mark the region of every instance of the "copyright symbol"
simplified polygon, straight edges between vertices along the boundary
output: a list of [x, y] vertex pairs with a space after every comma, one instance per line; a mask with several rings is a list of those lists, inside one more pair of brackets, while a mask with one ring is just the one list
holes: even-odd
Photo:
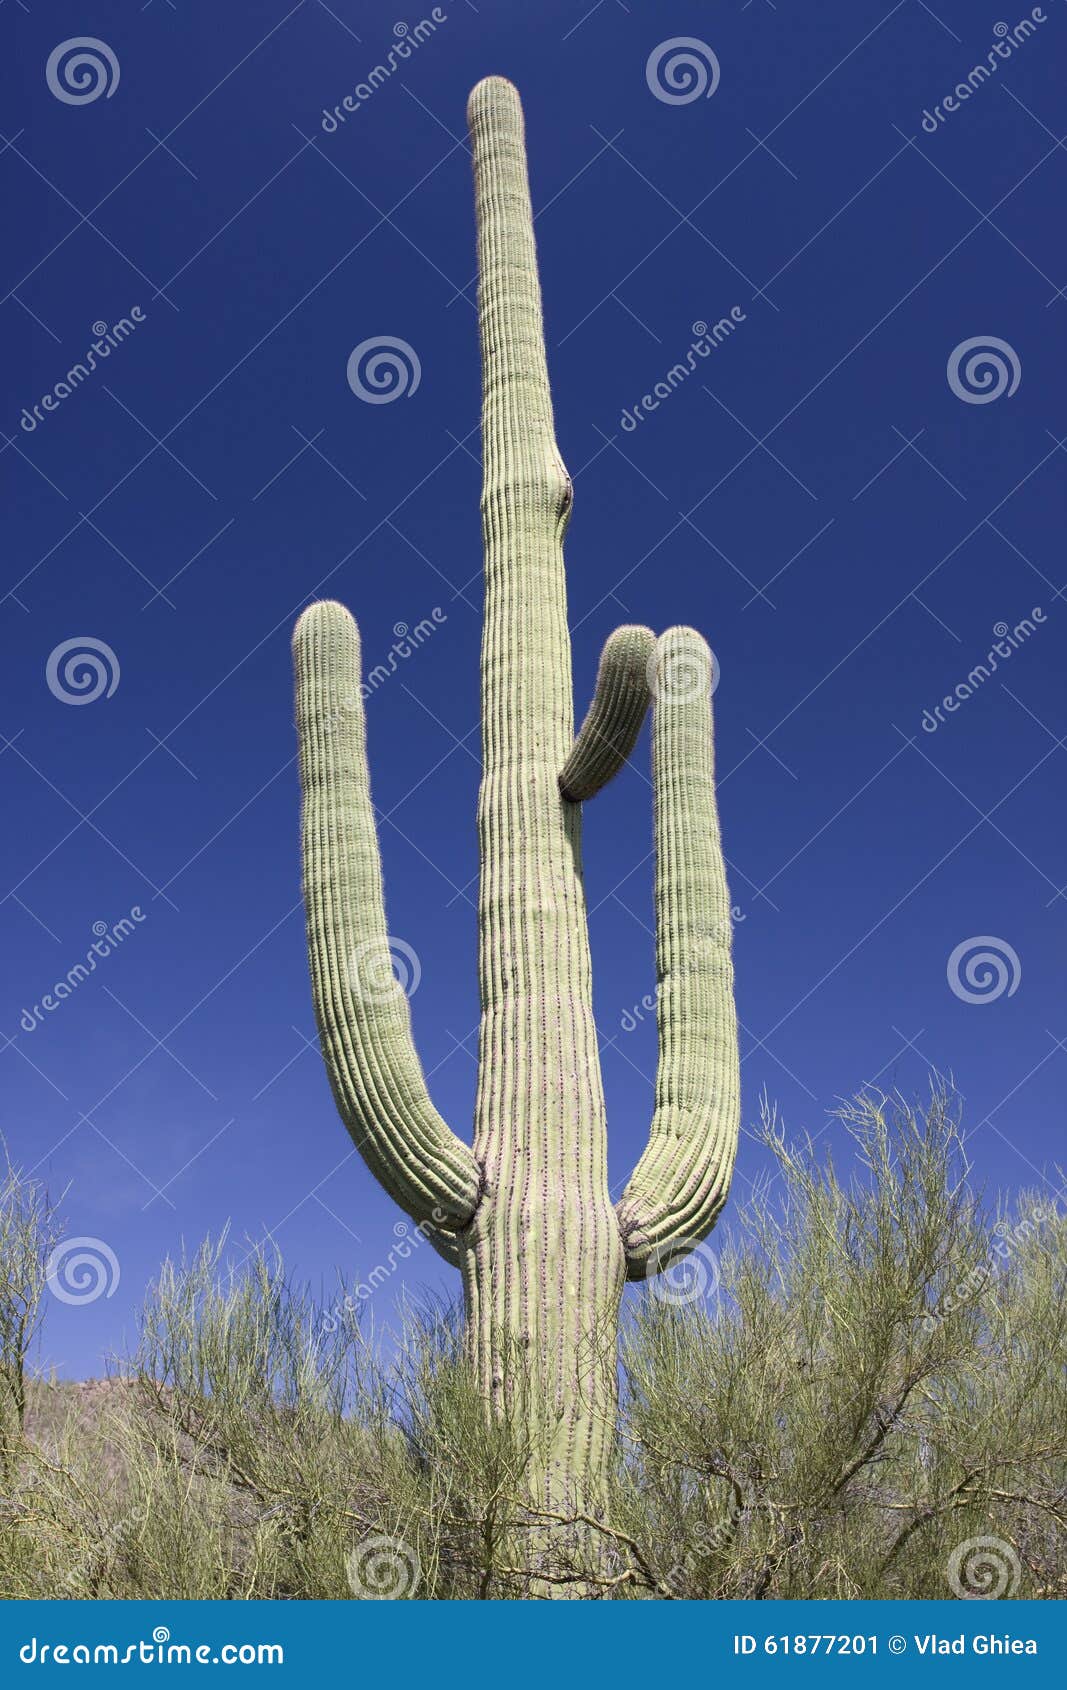
[[888, 1647], [890, 1652], [894, 1654], [901, 1654], [905, 1652], [907, 1646], [905, 1638], [898, 1634], [890, 1637], [888, 1641]]

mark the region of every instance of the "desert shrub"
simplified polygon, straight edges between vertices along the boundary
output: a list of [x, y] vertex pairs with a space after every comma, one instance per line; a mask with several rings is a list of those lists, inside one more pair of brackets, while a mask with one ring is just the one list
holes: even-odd
[[635, 1309], [624, 1340], [625, 1399], [623, 1481], [616, 1509], [675, 1595], [699, 1597], [933, 1597], [951, 1595], [950, 1560], [959, 1545], [983, 1536], [998, 1540], [986, 1556], [964, 1553], [956, 1581], [1003, 1583], [1002, 1594], [1037, 1596], [1062, 1592], [1067, 1440], [1067, 1223], [1054, 1197], [1029, 1191], [991, 1217], [972, 1186], [954, 1099], [936, 1089], [926, 1110], [867, 1094], [841, 1112], [856, 1151], [856, 1167], [846, 1183], [810, 1141], [791, 1147], [772, 1118], [763, 1123], [778, 1175], [739, 1210], [729, 1244], [715, 1260], [717, 1288], [710, 1302], [680, 1308], [652, 1296]]
[[6, 1162], [0, 1180], [0, 1597], [94, 1594], [96, 1551], [112, 1529], [116, 1467], [103, 1423], [83, 1428], [77, 1390], [35, 1382], [30, 1375], [30, 1358], [46, 1312], [49, 1262], [63, 1234], [62, 1223], [45, 1187]]
[[25, 1178], [6, 1160], [0, 1176], [0, 1483], [10, 1483], [17, 1460], [26, 1418], [27, 1399], [26, 1386], [27, 1361], [41, 1322], [49, 1256], [62, 1231], [60, 1224], [42, 1184]]
[[[455, 1315], [445, 1308], [412, 1309], [386, 1361], [372, 1335], [363, 1331], [343, 1284], [327, 1305], [287, 1281], [277, 1252], [257, 1246], [237, 1270], [223, 1267], [223, 1242], [206, 1246], [186, 1265], [166, 1265], [147, 1302], [136, 1365], [137, 1407], [130, 1427], [129, 1464], [147, 1517], [126, 1570], [134, 1590], [143, 1594], [339, 1598], [392, 1591], [467, 1597], [488, 1586], [487, 1570], [504, 1563], [496, 1522], [517, 1487], [522, 1465], [503, 1429], [489, 1427], [467, 1369]], [[178, 1569], [174, 1544], [185, 1546]]]
[[[0, 1594], [195, 1598], [538, 1597], [559, 1588], [587, 1598], [938, 1597], [967, 1591], [1025, 1597], [1062, 1596], [1067, 1484], [1067, 1226], [1055, 1195], [1031, 1192], [997, 1208], [972, 1187], [954, 1098], [938, 1089], [922, 1109], [871, 1093], [841, 1111], [855, 1151], [846, 1178], [811, 1140], [792, 1144], [772, 1115], [762, 1125], [777, 1170], [734, 1210], [731, 1227], [634, 1297], [623, 1326], [618, 1450], [611, 1493], [599, 1518], [575, 1521], [532, 1515], [521, 1499], [529, 1449], [486, 1417], [465, 1360], [457, 1315], [442, 1306], [411, 1307], [398, 1333], [368, 1330], [343, 1286], [326, 1300], [289, 1281], [273, 1247], [237, 1252], [222, 1238], [162, 1270], [145, 1303], [138, 1350], [111, 1379], [88, 1387], [30, 1384], [0, 1502]], [[9, 1307], [33, 1307], [39, 1249], [11, 1256]], [[51, 1213], [23, 1190], [23, 1233], [53, 1238]], [[538, 1533], [537, 1578], [516, 1545]], [[18, 1351], [24, 1326], [5, 1318], [0, 1335]]]

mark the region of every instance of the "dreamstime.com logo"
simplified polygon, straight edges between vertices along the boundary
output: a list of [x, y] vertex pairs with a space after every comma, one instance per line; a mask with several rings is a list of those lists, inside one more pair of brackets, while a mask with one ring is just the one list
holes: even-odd
[[421, 362], [413, 347], [403, 339], [382, 335], [369, 338], [354, 348], [348, 359], [346, 373], [350, 390], [362, 401], [372, 404], [387, 404], [401, 397], [413, 397], [421, 381]]
[[698, 367], [698, 359], [705, 359], [714, 353], [722, 343], [732, 335], [739, 324], [747, 320], [745, 311], [738, 305], [733, 305], [728, 314], [710, 325], [701, 318], [692, 323], [693, 339], [685, 355], [685, 360], [676, 362], [638, 402], [621, 413], [619, 426], [626, 432], [633, 433], [648, 414], [653, 414]]
[[946, 725], [946, 714], [954, 714], [997, 670], [1000, 662], [1009, 659], [1047, 619], [1043, 607], [1037, 606], [1012, 628], [1003, 619], [992, 626], [996, 641], [982, 662], [975, 664], [964, 681], [958, 682], [951, 693], [945, 695], [939, 704], [923, 712], [922, 727], [928, 733], [935, 733], [940, 725]]
[[1031, 1207], [1020, 1219], [1013, 1220], [1003, 1217], [994, 1224], [989, 1251], [984, 1259], [974, 1264], [960, 1280], [942, 1291], [936, 1307], [923, 1315], [923, 1328], [928, 1333], [935, 1331], [938, 1325], [962, 1309], [967, 1309], [993, 1287], [1003, 1272], [1003, 1265], [1040, 1236], [1042, 1228], [1063, 1218], [1058, 1206], [1037, 1204]]
[[719, 1283], [719, 1270], [717, 1254], [706, 1240], [692, 1245], [684, 1241], [665, 1245], [651, 1252], [645, 1268], [652, 1295], [659, 1301], [671, 1307], [683, 1307], [707, 1300], [717, 1292]]
[[[694, 935], [695, 945], [691, 955], [694, 961], [701, 961], [710, 956], [717, 958], [725, 947], [729, 951], [736, 925], [748, 919], [740, 905], [731, 906], [725, 920], [703, 925]], [[647, 993], [636, 1003], [621, 1014], [620, 1029], [627, 1033], [633, 1032], [650, 1016], [658, 1011], [662, 987], [658, 985], [654, 992]]]
[[102, 697], [111, 697], [118, 687], [121, 671], [117, 655], [107, 643], [93, 637], [77, 636], [62, 642], [53, 649], [47, 660], [45, 673], [48, 687], [53, 696], [65, 704], [78, 705], [89, 704]]
[[91, 37], [79, 37], [66, 40], [53, 49], [46, 63], [46, 83], [52, 95], [63, 103], [74, 105], [86, 105], [103, 96], [109, 99], [114, 95], [120, 80], [119, 62], [112, 48], [100, 39]]
[[77, 962], [43, 994], [39, 1002], [23, 1009], [20, 1019], [20, 1026], [24, 1032], [30, 1033], [43, 1023], [45, 1016], [55, 1012], [96, 969], [99, 961], [106, 959], [147, 918], [139, 904], [131, 907], [130, 915], [122, 918], [109, 928], [108, 923], [100, 919], [93, 923], [94, 940], [86, 953], [84, 962]]
[[322, 1315], [321, 1328], [323, 1336], [336, 1333], [344, 1319], [357, 1311], [410, 1260], [415, 1251], [431, 1236], [435, 1229], [442, 1229], [449, 1218], [446, 1210], [435, 1205], [428, 1220], [420, 1221], [412, 1227], [406, 1220], [395, 1222], [393, 1229], [394, 1242], [387, 1254], [385, 1261], [377, 1263], [363, 1279], [358, 1280], [343, 1299]]
[[956, 1547], [950, 1556], [946, 1573], [947, 1581], [957, 1597], [966, 1600], [995, 1600], [1012, 1596], [1021, 1578], [1021, 1564], [1015, 1549], [1004, 1540], [993, 1536], [983, 1536], [967, 1540]]
[[423, 43], [432, 37], [438, 26], [447, 20], [447, 15], [440, 6], [434, 6], [428, 18], [423, 18], [413, 28], [401, 20], [393, 25], [393, 42], [382, 62], [375, 65], [361, 82], [333, 108], [323, 108], [320, 126], [325, 133], [332, 134], [346, 121], [347, 115], [355, 113], [372, 98], [373, 94], [391, 78]]
[[58, 410], [61, 403], [73, 395], [105, 359], [133, 333], [134, 329], [146, 320], [147, 313], [137, 304], [130, 308], [129, 316], [124, 316], [111, 325], [101, 319], [92, 324], [93, 341], [80, 360], [73, 364], [61, 379], [31, 407], [24, 407], [19, 424], [25, 433], [33, 433], [45, 419], [45, 415]]
[[685, 1597], [694, 1578], [699, 1579], [699, 1566], [693, 1567], [701, 1558], [723, 1553], [735, 1536], [740, 1522], [750, 1504], [747, 1499], [731, 1502], [726, 1520], [712, 1529], [698, 1525], [685, 1533], [686, 1551], [684, 1558], [672, 1566], [661, 1581], [679, 1597]]
[[1021, 981], [1021, 961], [1013, 947], [1003, 939], [988, 934], [968, 938], [955, 947], [948, 958], [946, 972], [949, 986], [956, 997], [967, 1004], [989, 1004], [1004, 996], [1013, 997]]
[[720, 82], [720, 65], [715, 53], [708, 44], [698, 38], [678, 37], [663, 41], [651, 52], [646, 63], [646, 83], [653, 95], [664, 104], [684, 105], [700, 99], [712, 97]]
[[19, 1649], [19, 1659], [24, 1664], [114, 1666], [131, 1664], [160, 1665], [222, 1664], [227, 1665], [284, 1665], [284, 1647], [279, 1643], [255, 1643], [189, 1644], [172, 1642], [170, 1628], [161, 1625], [153, 1628], [150, 1639], [122, 1645], [111, 1643], [61, 1643], [39, 1642], [35, 1636]]
[[348, 1582], [353, 1596], [360, 1600], [402, 1600], [412, 1597], [419, 1585], [421, 1566], [417, 1552], [401, 1539], [382, 1534], [365, 1537], [348, 1555], [345, 1563]]
[[101, 1239], [90, 1237], [77, 1237], [62, 1241], [49, 1255], [46, 1265], [46, 1283], [56, 1299], [68, 1305], [79, 1306], [113, 1296], [121, 1277], [119, 1262], [113, 1250]]
[[947, 376], [950, 389], [960, 399], [968, 404], [985, 405], [1005, 395], [1012, 397], [1020, 384], [1021, 366], [1018, 355], [1008, 342], [994, 335], [978, 335], [959, 343], [950, 354], [947, 365]]
[[91, 1581], [119, 1555], [140, 1527], [150, 1518], [150, 1507], [145, 1503], [132, 1510], [111, 1526], [85, 1550], [60, 1578], [55, 1594], [65, 1593], [70, 1595], [89, 1594], [93, 1587]]
[[405, 661], [447, 620], [447, 613], [440, 607], [434, 606], [429, 618], [423, 618], [413, 626], [400, 620], [393, 627], [394, 643], [384, 660], [368, 669], [360, 687], [360, 695], [365, 704], [383, 682], [397, 672], [400, 662]]
[[983, 60], [978, 61], [952, 91], [931, 109], [924, 109], [921, 126], [926, 133], [936, 134], [940, 126], [947, 122], [947, 117], [959, 110], [999, 69], [1000, 63], [1011, 58], [1016, 50], [1036, 32], [1036, 27], [1049, 20], [1041, 5], [1033, 6], [1028, 18], [1023, 19], [1012, 28], [1004, 21], [999, 22], [993, 26], [994, 41]]
[[[414, 625], [399, 620], [393, 627], [394, 642], [382, 660], [367, 668], [358, 690], [358, 699], [366, 704], [383, 684], [399, 671], [400, 665], [412, 658], [425, 642], [448, 620], [447, 614], [440, 606], [434, 606], [429, 617], [422, 618]], [[352, 694], [324, 719], [324, 730], [328, 735], [343, 727], [357, 707], [356, 695]]]

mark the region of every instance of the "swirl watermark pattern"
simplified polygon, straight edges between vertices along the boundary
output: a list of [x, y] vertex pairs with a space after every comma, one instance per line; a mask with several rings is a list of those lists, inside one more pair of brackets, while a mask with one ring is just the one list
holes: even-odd
[[1017, 391], [1021, 376], [1021, 365], [1017, 354], [1008, 342], [994, 335], [979, 335], [959, 343], [950, 354], [947, 365], [948, 384], [952, 392], [966, 403], [984, 405], [992, 402], [1006, 394], [1009, 398]]
[[77, 1237], [62, 1241], [51, 1253], [46, 1264], [46, 1283], [58, 1300], [69, 1305], [79, 1306], [113, 1296], [120, 1280], [120, 1267], [116, 1255], [104, 1241], [93, 1237]]
[[77, 636], [62, 642], [51, 651], [46, 664], [46, 679], [49, 690], [60, 702], [72, 705], [83, 705], [91, 703], [102, 697], [111, 697], [117, 688], [121, 672], [118, 657], [107, 643], [93, 637]]
[[722, 674], [716, 653], [710, 650], [710, 692], [709, 687], [709, 669], [701, 654], [682, 650], [677, 650], [664, 654], [656, 650], [647, 663], [646, 672], [649, 688], [653, 698], [679, 702], [702, 696], [714, 696]]
[[53, 49], [46, 63], [46, 83], [52, 95], [63, 103], [74, 105], [86, 105], [103, 96], [109, 99], [114, 95], [120, 80], [119, 62], [112, 48], [100, 39], [91, 37], [79, 37], [66, 40]]
[[947, 1569], [947, 1581], [957, 1597], [966, 1600], [995, 1600], [1012, 1596], [1021, 1578], [1021, 1564], [1015, 1549], [1004, 1540], [993, 1536], [982, 1536], [967, 1540], [956, 1547], [950, 1557]]
[[405, 941], [387, 934], [384, 939], [371, 939], [358, 945], [349, 959], [349, 981], [353, 994], [363, 1002], [384, 1003], [400, 994], [410, 999], [417, 990], [422, 978], [421, 962], [413, 947]]
[[1013, 947], [1003, 939], [988, 935], [967, 938], [955, 947], [948, 958], [946, 973], [950, 988], [961, 1001], [972, 1004], [988, 1004], [1004, 996], [1013, 997], [1021, 981], [1021, 961]]
[[367, 339], [354, 348], [347, 362], [347, 380], [352, 391], [359, 399], [372, 404], [387, 404], [401, 397], [412, 397], [419, 387], [421, 376], [421, 363], [413, 347], [403, 339], [390, 336], [375, 336]]
[[418, 1587], [421, 1571], [419, 1558], [415, 1550], [403, 1540], [382, 1534], [366, 1537], [346, 1556], [346, 1573], [353, 1596], [360, 1600], [402, 1600], [410, 1597]]
[[652, 1295], [659, 1301], [671, 1307], [685, 1307], [704, 1300], [716, 1293], [719, 1282], [718, 1256], [706, 1241], [694, 1243], [683, 1241], [661, 1246], [650, 1254], [645, 1270]]
[[684, 105], [700, 99], [712, 97], [720, 82], [720, 65], [715, 53], [708, 44], [698, 38], [678, 37], [661, 42], [651, 53], [646, 63], [646, 82], [653, 95], [664, 104]]

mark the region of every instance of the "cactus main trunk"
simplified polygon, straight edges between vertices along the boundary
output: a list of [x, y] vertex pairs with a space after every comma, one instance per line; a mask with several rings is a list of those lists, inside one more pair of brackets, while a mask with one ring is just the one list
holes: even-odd
[[527, 1425], [547, 1451], [545, 1506], [586, 1505], [602, 1480], [614, 1417], [616, 1314], [625, 1275], [623, 1247], [607, 1184], [605, 1110], [591, 998], [591, 974], [581, 862], [581, 808], [562, 796], [558, 778], [573, 744], [572, 681], [562, 546], [572, 488], [555, 442], [519, 101], [511, 84], [494, 77], [477, 86], [470, 107], [479, 229], [480, 317], [483, 365], [485, 620], [482, 654], [483, 776], [479, 802], [481, 1046], [474, 1151], [483, 1173], [484, 1195], [462, 1241], [471, 1351], [488, 1397], [503, 1411], [509, 1392], [526, 1396]]

